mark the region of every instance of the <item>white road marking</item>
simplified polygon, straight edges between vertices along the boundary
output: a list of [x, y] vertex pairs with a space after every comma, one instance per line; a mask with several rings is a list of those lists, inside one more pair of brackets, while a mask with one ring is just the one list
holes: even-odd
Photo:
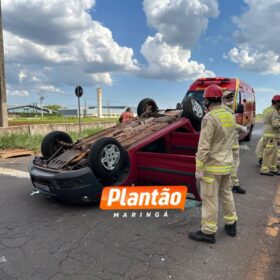
[[262, 135], [263, 133], [263, 131], [257, 131], [253, 132], [253, 135]]
[[40, 192], [39, 190], [35, 190], [33, 191], [32, 192], [30, 195], [31, 196], [41, 193]]
[[7, 260], [5, 256], [1, 256], [0, 259], [0, 263], [7, 263]]
[[248, 145], [244, 144], [246, 145], [240, 145], [240, 149], [243, 150], [250, 150], [251, 149]]
[[8, 168], [4, 168], [0, 167], [0, 175], [5, 175], [21, 178], [30, 178], [30, 176], [28, 172], [21, 171], [13, 169]]

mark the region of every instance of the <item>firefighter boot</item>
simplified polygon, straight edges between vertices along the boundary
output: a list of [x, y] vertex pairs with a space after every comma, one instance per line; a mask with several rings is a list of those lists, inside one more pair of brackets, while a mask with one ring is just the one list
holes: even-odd
[[246, 192], [246, 190], [245, 190], [239, 186], [233, 186], [232, 190], [234, 193], [245, 194]]
[[204, 233], [200, 230], [195, 232], [190, 232], [189, 234], [189, 238], [196, 241], [205, 242], [214, 244], [216, 241], [215, 234], [206, 234]]
[[224, 228], [226, 232], [229, 236], [235, 237], [236, 235], [237, 230], [236, 229], [236, 222], [234, 222], [234, 224], [227, 225], [227, 223]]
[[261, 175], [270, 176], [274, 176], [274, 173], [272, 172], [264, 173], [266, 172], [260, 172]]

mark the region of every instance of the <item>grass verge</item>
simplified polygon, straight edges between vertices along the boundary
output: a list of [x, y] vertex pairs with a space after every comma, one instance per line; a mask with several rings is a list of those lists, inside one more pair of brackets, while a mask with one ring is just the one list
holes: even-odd
[[263, 122], [263, 115], [261, 114], [257, 114], [256, 116], [256, 120], [254, 120], [258, 123]]
[[[42, 119], [38, 118], [18, 118], [10, 120], [9, 121], [9, 126], [15, 126], [33, 124], [41, 124], [60, 123], [77, 123], [79, 122], [78, 118], [67, 117], [53, 116], [47, 116]], [[102, 118], [90, 117], [86, 117], [81, 119], [82, 124], [83, 123], [94, 122], [117, 122], [119, 118]]]
[[[0, 135], [0, 149], [19, 148], [28, 149], [32, 150], [36, 152], [40, 152], [41, 143], [45, 135], [38, 134], [34, 135], [31, 135], [26, 133], [22, 133], [20, 134], [6, 134]], [[83, 130], [81, 136], [79, 136], [79, 134], [75, 132], [70, 132], [69, 134], [73, 140], [74, 142], [83, 137], [88, 137], [86, 136], [92, 135], [102, 130], [101, 128], [92, 128], [94, 129], [89, 129]]]

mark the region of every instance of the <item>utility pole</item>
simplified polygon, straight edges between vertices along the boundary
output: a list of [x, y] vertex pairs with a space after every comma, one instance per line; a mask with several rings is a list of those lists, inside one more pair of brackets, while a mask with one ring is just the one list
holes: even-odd
[[6, 91], [5, 76], [4, 57], [3, 37], [2, 18], [1, 4], [1, 0], [0, 1], [0, 127], [7, 127], [8, 125], [8, 119], [7, 104]]
[[97, 104], [98, 114], [98, 118], [102, 118], [102, 88], [100, 87], [98, 88], [97, 89]]
[[107, 100], [107, 114], [109, 118], [110, 116], [110, 111], [109, 104], [109, 100]]
[[41, 113], [41, 121], [43, 118], [43, 103], [44, 97], [42, 94], [39, 99], [40, 99], [40, 103]]
[[84, 100], [84, 117], [87, 117], [87, 110], [86, 97]]

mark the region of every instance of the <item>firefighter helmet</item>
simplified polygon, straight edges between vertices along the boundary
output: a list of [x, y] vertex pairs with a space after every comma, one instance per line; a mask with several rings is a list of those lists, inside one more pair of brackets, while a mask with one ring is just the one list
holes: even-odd
[[275, 95], [274, 97], [273, 95], [272, 101], [275, 102], [280, 102], [280, 95]]
[[223, 97], [223, 93], [222, 88], [217, 85], [214, 84], [209, 86], [205, 89], [203, 96], [204, 99], [218, 99]]

